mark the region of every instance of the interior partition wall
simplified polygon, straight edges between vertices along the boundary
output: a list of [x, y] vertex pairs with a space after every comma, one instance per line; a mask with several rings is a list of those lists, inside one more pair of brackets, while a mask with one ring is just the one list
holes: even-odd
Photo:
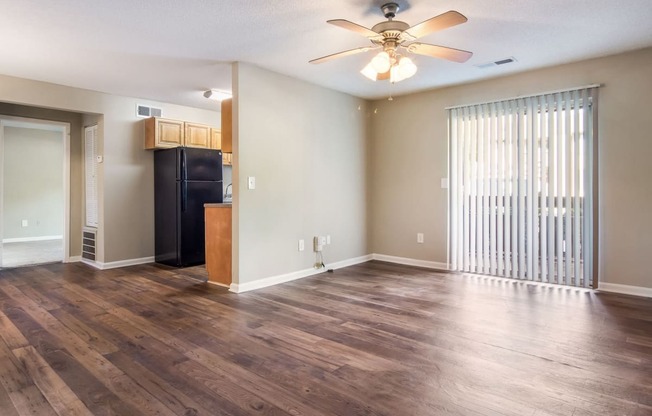
[[597, 208], [594, 203], [597, 199], [597, 85], [570, 90], [447, 109], [449, 113], [449, 175], [450, 179], [449, 210], [450, 237], [448, 262], [452, 270], [541, 282], [593, 288], [597, 283]]

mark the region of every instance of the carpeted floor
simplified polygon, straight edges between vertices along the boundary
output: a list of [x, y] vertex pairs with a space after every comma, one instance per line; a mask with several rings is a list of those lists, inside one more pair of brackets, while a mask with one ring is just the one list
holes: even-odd
[[0, 267], [5, 268], [41, 264], [55, 262], [59, 262], [63, 260], [63, 239], [52, 240], [27, 242], [5, 243], [2, 244], [2, 260]]

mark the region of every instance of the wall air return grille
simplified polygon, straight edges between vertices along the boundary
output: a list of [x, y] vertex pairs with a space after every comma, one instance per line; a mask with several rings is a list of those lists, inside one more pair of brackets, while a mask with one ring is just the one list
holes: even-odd
[[137, 104], [136, 109], [136, 115], [139, 117], [147, 118], [152, 117], [161, 117], [162, 115], [162, 109], [154, 107], [147, 106], [139, 104]]
[[82, 258], [87, 260], [96, 261], [96, 238], [97, 230], [93, 228], [83, 227], [82, 234]]

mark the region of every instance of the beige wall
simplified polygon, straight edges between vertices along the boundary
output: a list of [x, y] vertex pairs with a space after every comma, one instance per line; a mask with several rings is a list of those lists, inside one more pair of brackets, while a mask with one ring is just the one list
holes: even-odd
[[[216, 105], [216, 112], [135, 98], [118, 96], [30, 80], [0, 75], [0, 101], [40, 107], [65, 110], [79, 113], [101, 115], [100, 130], [100, 147], [104, 160], [99, 172], [100, 216], [99, 237], [103, 243], [103, 250], [99, 253], [98, 262], [110, 262], [144, 258], [154, 256], [154, 214], [153, 159], [152, 152], [143, 150], [144, 130], [142, 119], [135, 116], [136, 103], [162, 108], [164, 117], [206, 124], [219, 127], [220, 115]], [[76, 213], [81, 219], [81, 211]], [[72, 208], [80, 210], [81, 206]]]
[[[3, 198], [2, 203], [3, 239], [28, 238], [51, 236], [63, 236], [64, 197], [63, 178], [64, 148], [63, 132], [47, 130], [5, 126], [4, 131], [4, 141], [2, 150], [3, 164]], [[22, 227], [22, 220], [28, 220], [28, 227]]]
[[[392, 102], [381, 100], [372, 103], [372, 109], [378, 109], [373, 119], [370, 143], [371, 155], [369, 170], [371, 181], [371, 244], [373, 252], [384, 254], [446, 263], [447, 191], [440, 188], [440, 178], [447, 177], [447, 118], [446, 107], [500, 99], [592, 84], [601, 84], [599, 105], [600, 153], [600, 205], [602, 209], [601, 233], [602, 241], [600, 256], [602, 267], [601, 280], [605, 282], [646, 287], [652, 287], [652, 281], [647, 265], [647, 257], [652, 251], [652, 220], [649, 213], [652, 202], [652, 187], [649, 183], [652, 173], [652, 143], [649, 126], [650, 110], [646, 102], [652, 95], [652, 48], [470, 84], [396, 98]], [[425, 244], [416, 244], [416, 232], [425, 232]]]
[[[241, 284], [262, 278], [310, 269], [316, 260], [312, 249], [312, 237], [319, 234], [332, 236], [332, 244], [324, 250], [325, 262], [330, 263], [368, 254], [366, 234], [366, 191], [368, 187], [366, 169], [367, 106], [363, 100], [274, 73], [241, 62], [234, 67], [235, 166], [233, 171], [235, 226], [235, 247], [234, 282]], [[247, 190], [247, 176], [256, 177], [256, 190]], [[299, 253], [297, 246], [299, 238], [305, 240], [306, 250]]]
[[[652, 287], [644, 262], [652, 247], [652, 224], [646, 209], [652, 202], [652, 189], [647, 182], [652, 173], [652, 146], [646, 123], [650, 113], [643, 100], [652, 95], [652, 48], [639, 51], [500, 78], [371, 103], [244, 64], [236, 64], [234, 75], [235, 158], [234, 183], [236, 282], [240, 283], [310, 268], [314, 260], [309, 241], [315, 234], [331, 234], [334, 243], [324, 251], [327, 262], [343, 260], [372, 252], [444, 263], [446, 259], [447, 192], [440, 187], [440, 179], [447, 176], [446, 107], [597, 83], [604, 84], [600, 92], [600, 131], [602, 278], [606, 282]], [[136, 102], [163, 107], [163, 116], [219, 126], [219, 112], [111, 95], [0, 75], [0, 101], [48, 108], [97, 115], [95, 120], [85, 116], [83, 123], [100, 122], [101, 150], [105, 161], [100, 170], [100, 234], [105, 246], [98, 260], [108, 262], [153, 256], [153, 178], [152, 153], [142, 150], [143, 133], [142, 120], [134, 116]], [[73, 159], [71, 184], [73, 217], [78, 219], [71, 227], [71, 239], [80, 233], [81, 203], [81, 159]], [[246, 190], [246, 176], [256, 176], [257, 190]], [[296, 248], [298, 238], [306, 239], [306, 251], [299, 253]], [[81, 135], [71, 141], [81, 157]], [[425, 233], [425, 244], [416, 244], [416, 232]], [[0, 114], [28, 116], [4, 111], [0, 103]]]

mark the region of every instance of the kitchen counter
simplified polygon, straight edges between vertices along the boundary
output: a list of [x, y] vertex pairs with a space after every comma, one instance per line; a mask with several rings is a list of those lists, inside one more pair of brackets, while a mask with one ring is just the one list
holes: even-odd
[[206, 208], [231, 208], [232, 206], [232, 202], [225, 202], [223, 203], [205, 203], [204, 206]]
[[208, 274], [209, 282], [217, 285], [229, 287], [232, 280], [232, 203], [204, 203], [205, 211], [205, 233], [206, 267]]

